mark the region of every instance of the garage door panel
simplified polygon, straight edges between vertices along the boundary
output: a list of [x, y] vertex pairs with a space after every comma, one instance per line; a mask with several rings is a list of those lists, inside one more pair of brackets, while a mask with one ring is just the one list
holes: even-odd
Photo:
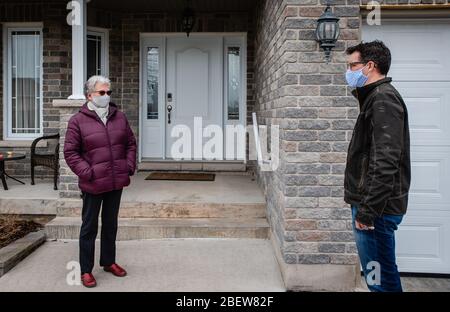
[[[368, 41], [376, 39], [382, 40], [390, 49], [392, 53], [392, 63], [390, 73], [396, 80], [409, 81], [420, 81], [429, 80], [431, 81], [450, 80], [450, 73], [447, 69], [450, 65], [450, 60], [447, 55], [450, 48], [450, 38], [447, 27], [440, 27], [440, 24], [410, 23], [405, 24], [384, 22], [382, 25], [366, 26], [363, 33], [364, 40]], [[436, 43], [440, 43], [438, 47]]]
[[411, 181], [408, 210], [410, 211], [419, 209], [432, 210], [444, 210], [450, 212], [450, 193], [448, 188], [450, 184], [450, 153], [450, 147], [414, 146], [411, 149]]
[[379, 39], [390, 48], [392, 56], [392, 65], [388, 76], [393, 77], [393, 84], [401, 94], [408, 108], [411, 140], [411, 184], [408, 211], [396, 234], [398, 263], [401, 272], [450, 273], [450, 70], [450, 59], [447, 55], [450, 50], [450, 21], [425, 21], [419, 22], [405, 19], [394, 22], [385, 21], [381, 26], [364, 26], [362, 32], [364, 42]]
[[413, 145], [446, 145], [450, 146], [450, 125], [449, 121], [450, 111], [450, 82], [394, 82], [393, 84], [402, 96], [408, 109], [411, 140]]
[[396, 245], [397, 261], [400, 271], [405, 272], [433, 273], [437, 272], [442, 273], [450, 273], [450, 255], [447, 246], [447, 239], [450, 235], [450, 214], [446, 213], [442, 213], [432, 216], [428, 214], [420, 214], [408, 213], [405, 217], [396, 234], [397, 245]]

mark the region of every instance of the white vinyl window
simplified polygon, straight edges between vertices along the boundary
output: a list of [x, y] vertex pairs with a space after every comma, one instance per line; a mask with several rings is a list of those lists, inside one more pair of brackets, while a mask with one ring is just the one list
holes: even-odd
[[108, 61], [108, 51], [109, 47], [108, 40], [108, 30], [100, 28], [88, 27], [87, 36], [87, 47], [86, 51], [87, 65], [86, 72], [87, 76], [86, 79], [94, 75], [99, 75], [108, 76], [108, 70], [109, 66]]
[[6, 64], [4, 71], [4, 86], [5, 94], [4, 98], [5, 116], [4, 137], [7, 139], [28, 139], [37, 137], [42, 134], [42, 61], [43, 57], [42, 48], [42, 28], [25, 26], [23, 27], [10, 27], [6, 26], [4, 36], [6, 44], [4, 48], [4, 64]]

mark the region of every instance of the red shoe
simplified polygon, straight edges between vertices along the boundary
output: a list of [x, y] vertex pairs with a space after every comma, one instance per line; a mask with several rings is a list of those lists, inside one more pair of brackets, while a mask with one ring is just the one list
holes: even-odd
[[103, 267], [104, 271], [109, 272], [110, 272], [116, 276], [121, 277], [123, 277], [127, 275], [127, 272], [121, 267], [117, 264], [116, 265], [115, 263], [110, 266], [105, 266]]
[[96, 286], [97, 285], [96, 281], [94, 277], [91, 273], [85, 273], [81, 276], [81, 280], [84, 287], [91, 288]]

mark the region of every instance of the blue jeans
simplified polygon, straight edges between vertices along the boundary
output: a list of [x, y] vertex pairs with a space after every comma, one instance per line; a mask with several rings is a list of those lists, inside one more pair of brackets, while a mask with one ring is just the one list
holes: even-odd
[[352, 206], [352, 221], [356, 245], [367, 285], [370, 291], [379, 292], [402, 292], [402, 287], [399, 273], [396, 265], [395, 246], [395, 237], [394, 233], [397, 229], [402, 220], [403, 215], [392, 215], [384, 214], [380, 217], [377, 217], [374, 222], [375, 230], [359, 230], [355, 228], [355, 219], [357, 208]]

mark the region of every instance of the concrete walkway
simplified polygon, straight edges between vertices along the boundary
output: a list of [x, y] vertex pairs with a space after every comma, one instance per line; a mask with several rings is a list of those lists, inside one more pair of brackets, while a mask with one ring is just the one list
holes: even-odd
[[99, 253], [99, 243], [96, 249], [96, 264], [93, 273], [97, 280], [98, 286], [92, 289], [88, 289], [81, 286], [69, 286], [66, 281], [66, 276], [69, 271], [65, 268], [69, 261], [78, 260], [78, 241], [48, 241], [4, 276], [0, 278], [0, 291], [161, 291], [165, 292], [180, 291], [270, 291], [281, 292], [285, 291], [278, 265], [269, 240], [261, 239], [164, 239], [160, 240], [121, 241], [117, 242], [117, 262], [125, 267], [128, 272], [128, 276], [121, 278], [115, 277], [110, 273], [104, 272], [98, 265]]

